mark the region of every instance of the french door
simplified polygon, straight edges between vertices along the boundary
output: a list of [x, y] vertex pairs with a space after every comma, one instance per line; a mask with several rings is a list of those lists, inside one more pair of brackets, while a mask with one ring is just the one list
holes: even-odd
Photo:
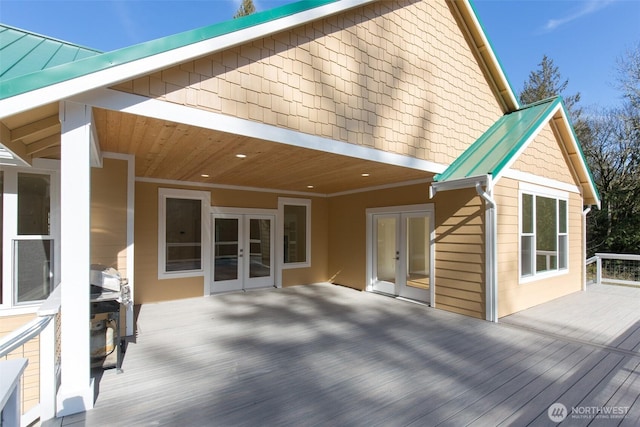
[[269, 287], [274, 286], [274, 249], [275, 215], [262, 214], [224, 213], [212, 214], [213, 269], [211, 293], [215, 293]]
[[389, 209], [382, 209], [370, 215], [370, 240], [371, 244], [370, 257], [370, 277], [371, 289], [375, 291], [425, 302], [431, 302], [433, 294], [433, 219], [433, 212], [428, 210], [422, 211], [417, 210], [394, 212], [382, 212]]

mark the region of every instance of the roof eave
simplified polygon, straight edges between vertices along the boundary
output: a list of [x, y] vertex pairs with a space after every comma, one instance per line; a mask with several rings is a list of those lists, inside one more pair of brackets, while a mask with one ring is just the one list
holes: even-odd
[[554, 122], [559, 123], [560, 127], [561, 139], [563, 140], [566, 152], [574, 168], [580, 185], [583, 190], [584, 205], [595, 205], [599, 210], [601, 206], [600, 196], [592, 174], [589, 167], [585, 156], [579, 143], [573, 127], [570, 122], [566, 107], [562, 101], [560, 105], [553, 117]]
[[[103, 54], [44, 70], [33, 75], [23, 76], [22, 84], [27, 80], [52, 82], [31, 90], [18, 88], [11, 94], [0, 100], [0, 119], [43, 105], [54, 102], [97, 88], [106, 87], [204, 56], [267, 36], [374, 2], [377, 0], [322, 0], [297, 2], [298, 7], [304, 10], [272, 19], [266, 14], [264, 21], [202, 40], [159, 51], [149, 55], [144, 55], [144, 51], [148, 46], [163, 45], [162, 41], [168, 41], [173, 37], [184, 36], [184, 33]], [[3, 82], [4, 90], [21, 83], [17, 78]], [[136, 58], [138, 51], [143, 53]], [[70, 72], [71, 78], [65, 78]]]
[[449, 0], [453, 5], [465, 27], [467, 34], [470, 38], [474, 48], [488, 76], [494, 91], [499, 100], [504, 113], [512, 112], [519, 109], [520, 105], [516, 96], [499, 60], [488, 38], [473, 6], [470, 0]]

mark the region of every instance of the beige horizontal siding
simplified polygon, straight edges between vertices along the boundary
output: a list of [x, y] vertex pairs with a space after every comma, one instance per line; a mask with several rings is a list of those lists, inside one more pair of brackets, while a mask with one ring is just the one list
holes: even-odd
[[[22, 346], [9, 353], [5, 358], [0, 360], [7, 360], [20, 358], [24, 358], [28, 359], [28, 364], [23, 374], [21, 388], [22, 397], [21, 408], [23, 414], [29, 411], [39, 403], [39, 364], [40, 344], [39, 335]], [[5, 336], [28, 323], [35, 318], [35, 314], [26, 314], [28, 315], [5, 316], [0, 317], [0, 338]]]
[[127, 202], [128, 180], [128, 162], [119, 160], [104, 158], [102, 168], [92, 168], [91, 185], [91, 263], [100, 264], [117, 269], [123, 276], [127, 278], [127, 221], [128, 209]]
[[582, 246], [582, 199], [580, 195], [575, 193], [569, 193], [568, 262], [569, 267], [567, 273], [520, 284], [519, 279], [519, 225], [518, 210], [511, 207], [518, 202], [518, 182], [507, 178], [502, 178], [495, 187], [495, 197], [498, 204], [498, 281], [499, 291], [498, 300], [500, 317], [528, 308], [581, 289], [582, 285], [582, 268], [584, 261]]
[[485, 318], [485, 303], [484, 299], [485, 275], [484, 205], [473, 188], [438, 193], [433, 200], [436, 204], [436, 250], [435, 279], [436, 307], [458, 313], [480, 318]]
[[[212, 206], [225, 207], [269, 209], [278, 209], [278, 196], [291, 197], [274, 193], [222, 189], [169, 185], [162, 185], [154, 183], [136, 182], [135, 217], [135, 242], [136, 303], [140, 304], [202, 296], [204, 287], [204, 276], [174, 279], [158, 280], [158, 189], [168, 187], [211, 192]], [[282, 277], [283, 286], [320, 282], [328, 280], [327, 269], [328, 246], [326, 233], [327, 225], [327, 200], [322, 197], [308, 197], [312, 200], [311, 267], [283, 270]], [[211, 221], [209, 216], [202, 221]]]
[[361, 290], [366, 290], [366, 261], [367, 247], [366, 210], [370, 208], [419, 204], [427, 203], [425, 199], [428, 189], [427, 184], [416, 184], [407, 186], [388, 189], [375, 190], [333, 197], [329, 198], [329, 225], [327, 229], [329, 249], [328, 258], [328, 266], [329, 278], [331, 282]]
[[449, 164], [486, 130], [502, 113], [480, 67], [445, 1], [406, 1], [378, 2], [171, 68], [118, 85], [116, 89], [329, 138], [442, 163]]

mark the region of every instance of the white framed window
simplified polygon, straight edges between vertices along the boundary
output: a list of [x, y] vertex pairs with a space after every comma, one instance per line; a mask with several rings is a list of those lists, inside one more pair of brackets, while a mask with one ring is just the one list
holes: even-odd
[[2, 224], [0, 235], [2, 242], [0, 246], [0, 308], [13, 310], [31, 310], [47, 298], [59, 282], [60, 262], [59, 183], [59, 162], [38, 159], [33, 168], [1, 168], [0, 173], [0, 224]]
[[527, 282], [552, 275], [566, 272], [568, 268], [568, 193], [561, 191], [556, 191], [542, 187], [526, 184], [521, 184], [519, 194], [519, 228], [520, 282]]
[[311, 199], [285, 198], [278, 198], [278, 213], [280, 228], [282, 265], [284, 269], [311, 267]]
[[206, 226], [210, 207], [210, 193], [205, 191], [184, 190], [160, 188], [158, 191], [159, 207], [158, 234], [158, 275], [159, 279], [191, 277], [204, 275], [208, 241], [208, 227]]

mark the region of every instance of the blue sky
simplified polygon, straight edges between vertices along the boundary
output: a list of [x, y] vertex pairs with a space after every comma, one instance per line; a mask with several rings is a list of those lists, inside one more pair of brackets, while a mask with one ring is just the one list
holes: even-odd
[[[498, 57], [516, 93], [520, 91], [530, 72], [536, 69], [544, 54], [550, 57], [558, 67], [563, 77], [569, 79], [568, 94], [581, 93], [583, 107], [596, 106], [611, 107], [619, 104], [620, 94], [614, 86], [616, 75], [616, 60], [624, 55], [625, 51], [640, 43], [640, 0], [474, 0], [473, 4]], [[117, 1], [95, 0], [0, 0], [0, 22], [34, 32], [104, 51], [108, 51], [230, 19], [238, 7], [240, 0], [135, 0]], [[288, 3], [293, 0], [253, 0], [258, 10], [264, 10]]]

